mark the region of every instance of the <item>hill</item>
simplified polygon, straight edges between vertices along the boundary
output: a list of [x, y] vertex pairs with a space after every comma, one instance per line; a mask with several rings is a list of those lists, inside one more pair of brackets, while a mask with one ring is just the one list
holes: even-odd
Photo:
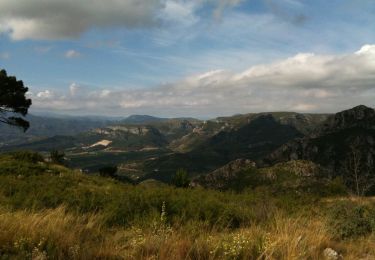
[[27, 149], [48, 153], [52, 150], [63, 150], [69, 160], [69, 166], [92, 172], [103, 166], [111, 164], [118, 165], [124, 175], [135, 180], [142, 180], [152, 178], [168, 182], [179, 167], [185, 168], [193, 175], [209, 172], [237, 158], [246, 158], [254, 160], [258, 160], [286, 142], [294, 138], [310, 134], [327, 116], [323, 114], [301, 114], [290, 112], [266, 113], [238, 115], [230, 117], [224, 117], [203, 121], [191, 118], [178, 118], [170, 119], [133, 115], [122, 121], [101, 122], [105, 125], [72, 135], [60, 135], [48, 137], [32, 137], [30, 141], [6, 146], [0, 149], [6, 151]]
[[218, 119], [204, 123], [200, 130], [193, 134], [200, 135], [205, 137], [196, 142], [187, 152], [170, 154], [151, 161], [145, 161], [143, 170], [148, 173], [145, 178], [152, 178], [168, 182], [171, 178], [178, 168], [186, 168], [192, 175], [192, 176], [213, 170], [224, 165], [232, 160], [243, 158], [254, 160], [260, 160], [267, 155], [280, 146], [298, 137], [303, 137], [307, 133], [311, 132], [327, 117], [324, 115], [305, 115], [293, 113], [262, 113], [258, 114], [240, 115], [234, 117]]
[[375, 152], [375, 111], [371, 108], [363, 106], [358, 106], [351, 109], [343, 111], [331, 116], [315, 131], [309, 135], [304, 137], [287, 143], [272, 153], [265, 161], [272, 164], [276, 162], [287, 161], [294, 159], [308, 160], [319, 164], [328, 169], [332, 176], [343, 176], [346, 182], [353, 186], [359, 184], [361, 188], [356, 190], [357, 193], [366, 193], [370, 187], [366, 187], [370, 184], [373, 185], [373, 181], [375, 174], [374, 170]]
[[240, 192], [247, 189], [257, 189], [261, 187], [271, 191], [275, 194], [280, 194], [292, 190], [302, 192], [307, 192], [320, 196], [340, 193], [345, 194], [346, 190], [343, 184], [335, 183], [326, 175], [326, 171], [318, 165], [308, 161], [289, 161], [284, 163], [280, 163], [270, 167], [257, 167], [256, 163], [247, 159], [237, 159], [209, 173], [195, 177], [191, 182], [191, 187], [201, 187], [218, 190], [230, 190]]
[[[375, 205], [369, 200], [364, 204], [354, 201], [344, 200], [340, 202], [334, 197], [317, 196], [305, 189], [295, 189], [291, 186], [277, 192], [266, 185], [238, 193], [213, 191], [201, 189], [177, 189], [169, 186], [158, 184], [135, 186], [122, 183], [112, 179], [95, 176], [88, 176], [61, 166], [45, 162], [39, 154], [19, 152], [0, 155], [0, 256], [4, 259], [130, 259], [229, 259], [255, 259], [263, 257], [267, 259], [293, 259], [297, 254], [312, 259], [322, 259], [328, 250], [349, 259], [358, 259], [365, 256], [370, 258], [375, 255], [372, 241]], [[282, 167], [269, 169], [270, 176], [284, 174], [279, 172]]]
[[58, 136], [72, 136], [89, 130], [95, 128], [104, 126], [109, 124], [110, 120], [85, 117], [69, 117], [65, 118], [47, 117], [29, 115], [25, 118], [30, 122], [30, 127], [26, 133], [16, 128], [8, 126], [9, 125], [0, 124], [0, 149], [11, 149], [12, 146], [17, 145], [21, 145], [38, 141], [51, 137]]
[[124, 124], [147, 124], [155, 122], [159, 122], [169, 120], [165, 118], [160, 118], [147, 115], [131, 115], [126, 118], [120, 121], [119, 123]]

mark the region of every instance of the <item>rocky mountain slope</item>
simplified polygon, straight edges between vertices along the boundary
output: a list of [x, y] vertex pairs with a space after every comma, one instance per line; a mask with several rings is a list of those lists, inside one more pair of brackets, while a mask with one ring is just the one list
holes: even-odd
[[363, 106], [358, 106], [351, 109], [343, 111], [329, 117], [324, 124], [311, 134], [305, 137], [294, 140], [285, 144], [268, 156], [265, 161], [270, 164], [278, 162], [300, 159], [307, 160], [317, 163], [328, 169], [332, 176], [342, 176], [349, 182], [353, 182], [353, 174], [357, 174], [361, 177], [375, 175], [375, 113], [374, 109]]
[[[205, 139], [199, 141], [185, 153], [175, 153], [158, 158], [154, 160], [145, 162], [143, 171], [148, 173], [145, 178], [152, 178], [168, 182], [171, 178], [178, 168], [185, 168], [193, 175], [209, 172], [233, 160], [240, 158], [244, 158], [254, 160], [260, 160], [267, 155], [280, 146], [296, 138], [303, 137], [307, 133], [311, 132], [327, 117], [324, 115], [307, 115], [292, 113], [262, 113], [237, 116], [226, 118], [219, 118], [210, 122], [206, 122], [201, 128], [202, 132], [197, 134], [206, 135]], [[206, 127], [210, 126], [211, 132], [205, 131]]]
[[238, 191], [242, 191], [246, 189], [256, 189], [262, 187], [274, 192], [279, 193], [290, 190], [308, 192], [312, 192], [318, 194], [326, 190], [336, 190], [340, 189], [345, 190], [342, 186], [332, 187], [335, 185], [326, 175], [325, 170], [318, 165], [308, 161], [296, 160], [277, 164], [270, 167], [257, 168], [257, 166], [253, 161], [246, 159], [237, 159], [209, 173], [195, 177], [190, 184], [191, 187], [201, 187], [223, 191], [227, 190]]
[[239, 179], [242, 172], [247, 169], [256, 167], [256, 163], [250, 160], [246, 159], [238, 159], [233, 161], [232, 161], [208, 174], [201, 175], [193, 179], [190, 184], [191, 187], [200, 187], [216, 189], [221, 190], [225, 190], [230, 186], [231, 182], [235, 181]]

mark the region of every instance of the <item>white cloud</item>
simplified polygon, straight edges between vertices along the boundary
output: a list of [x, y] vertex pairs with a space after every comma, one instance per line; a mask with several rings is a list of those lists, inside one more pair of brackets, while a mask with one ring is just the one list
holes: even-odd
[[268, 64], [253, 66], [243, 72], [237, 73], [221, 70], [217, 70], [191, 76], [181, 80], [147, 89], [125, 90], [114, 90], [106, 89], [93, 91], [88, 89], [78, 97], [69, 99], [64, 95], [50, 95], [45, 91], [38, 94], [34, 101], [34, 107], [70, 111], [81, 111], [92, 114], [122, 115], [138, 113], [156, 114], [166, 116], [202, 116], [225, 115], [238, 113], [283, 110], [306, 112], [333, 112], [360, 104], [375, 106], [375, 45], [367, 45], [355, 53], [343, 55], [333, 55], [299, 54], [289, 58]]
[[195, 10], [197, 7], [196, 3], [193, 2], [195, 1], [183, 1], [167, 0], [165, 4], [165, 8], [164, 9], [161, 13], [161, 18], [164, 19], [177, 22], [180, 24], [187, 26], [191, 25], [195, 23], [199, 20], [197, 16], [195, 14]]
[[38, 92], [36, 96], [38, 99], [43, 100], [47, 99], [51, 99], [55, 97], [53, 92], [49, 90], [45, 90], [45, 91]]
[[69, 59], [74, 58], [80, 57], [81, 55], [81, 53], [75, 50], [69, 50], [65, 52], [64, 56]]
[[181, 23], [188, 24], [192, 23], [197, 19], [194, 12], [206, 3], [213, 2], [218, 14], [226, 7], [236, 4], [239, 0], [222, 0], [218, 2], [211, 0], [113, 0], [101, 1], [103, 0], [52, 0], [48, 1], [44, 0], [0, 0], [0, 33], [8, 33], [13, 40], [36, 39], [51, 40], [61, 39], [74, 38], [89, 30], [96, 28], [105, 28], [114, 27], [131, 29], [136, 28], [154, 27], [158, 26], [164, 22]]
[[69, 91], [71, 96], [76, 96], [80, 88], [78, 84], [76, 83], [72, 83], [69, 87]]

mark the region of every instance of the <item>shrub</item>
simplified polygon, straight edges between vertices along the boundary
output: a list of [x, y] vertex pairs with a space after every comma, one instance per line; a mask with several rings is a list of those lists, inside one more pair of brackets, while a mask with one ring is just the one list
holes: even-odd
[[344, 195], [348, 194], [348, 190], [346, 186], [342, 177], [337, 177], [332, 180], [328, 181], [326, 187], [327, 192], [326, 190], [327, 195]]
[[29, 151], [19, 151], [11, 153], [11, 156], [16, 160], [23, 161], [31, 163], [43, 162], [44, 160], [43, 156], [38, 153]]
[[117, 166], [106, 166], [99, 169], [99, 175], [103, 177], [112, 177], [112, 178], [116, 177], [116, 173], [118, 169]]
[[54, 150], [50, 152], [50, 158], [52, 163], [59, 164], [63, 164], [64, 162], [65, 153], [64, 152], [56, 151], [58, 150]]
[[179, 169], [173, 177], [172, 180], [172, 184], [177, 187], [181, 188], [185, 188], [189, 186], [190, 180], [189, 180], [187, 171], [184, 169]]
[[369, 214], [369, 210], [367, 207], [360, 205], [356, 205], [352, 203], [339, 203], [332, 208], [329, 213], [329, 219], [328, 224], [331, 231], [334, 236], [341, 239], [345, 239], [354, 238], [366, 235], [372, 232], [371, 221]]

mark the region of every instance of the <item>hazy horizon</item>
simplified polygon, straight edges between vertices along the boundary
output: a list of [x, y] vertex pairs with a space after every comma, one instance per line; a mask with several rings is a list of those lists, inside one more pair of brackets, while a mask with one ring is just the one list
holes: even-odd
[[[114, 116], [109, 115], [91, 114], [75, 114], [73, 115], [55, 112], [36, 112], [34, 111], [25, 116], [27, 117], [30, 116], [57, 118], [99, 118], [113, 120], [122, 120], [128, 118], [132, 116], [147, 116], [164, 119], [185, 118], [192, 118], [200, 120], [211, 120], [222, 117], [229, 117], [245, 115], [249, 114], [276, 113], [294, 113], [318, 115], [328, 115], [337, 113], [341, 112], [345, 110], [349, 110], [357, 106], [361, 106], [363, 104], [359, 104], [352, 107], [348, 107], [338, 111], [317, 113], [311, 112], [307, 112], [285, 111], [269, 111], [251, 112], [245, 113], [227, 114], [210, 116], [206, 117], [198, 116], [195, 117], [187, 115], [184, 115], [176, 117], [170, 117], [161, 115], [149, 114], [134, 114]], [[375, 107], [369, 107], [373, 109]]]

